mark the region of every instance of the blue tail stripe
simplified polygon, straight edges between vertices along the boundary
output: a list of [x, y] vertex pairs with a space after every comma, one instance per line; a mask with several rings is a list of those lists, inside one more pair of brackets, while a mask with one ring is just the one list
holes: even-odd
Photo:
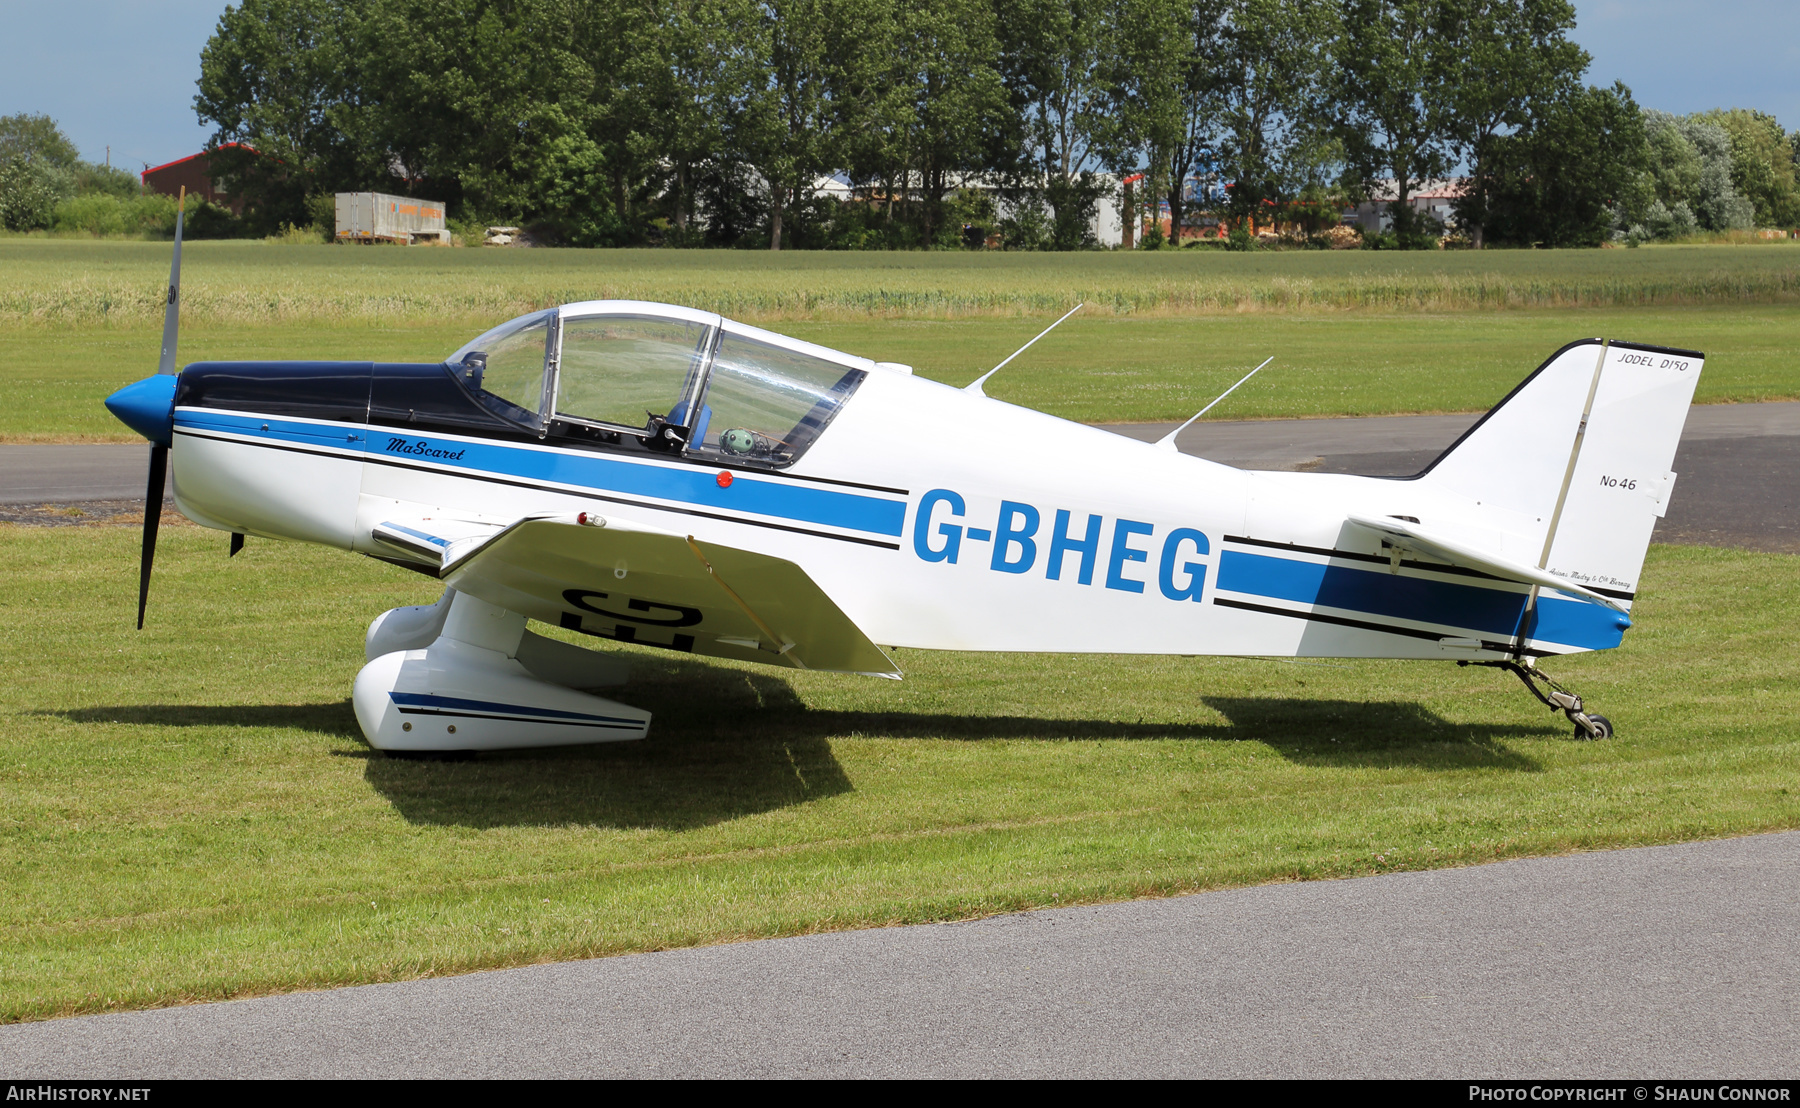
[[1632, 626], [1629, 617], [1586, 600], [1570, 600], [1543, 592], [1539, 597], [1532, 637], [1539, 641], [1596, 649], [1610, 649], [1620, 645], [1625, 630]]
[[[1509, 639], [1518, 631], [1528, 594], [1503, 589], [1450, 583], [1400, 574], [1230, 550], [1222, 554], [1217, 586], [1222, 590], [1460, 629], [1474, 630]], [[1630, 621], [1624, 616], [1587, 601], [1571, 601], [1546, 593], [1540, 596], [1533, 639], [1586, 649], [1605, 649], [1618, 646]]]

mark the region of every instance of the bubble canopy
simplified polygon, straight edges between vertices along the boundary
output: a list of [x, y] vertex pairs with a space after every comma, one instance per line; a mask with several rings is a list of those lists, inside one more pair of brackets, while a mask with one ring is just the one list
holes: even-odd
[[798, 460], [874, 366], [875, 362], [690, 309], [648, 301], [589, 301], [524, 315], [491, 329], [453, 353], [445, 364], [489, 409], [547, 439], [607, 446], [630, 446], [741, 465], [782, 469]]

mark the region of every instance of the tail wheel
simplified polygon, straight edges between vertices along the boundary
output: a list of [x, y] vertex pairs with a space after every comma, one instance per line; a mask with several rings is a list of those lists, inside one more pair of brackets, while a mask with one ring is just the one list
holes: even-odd
[[1598, 740], [1609, 739], [1614, 736], [1614, 729], [1609, 719], [1603, 715], [1589, 714], [1588, 718], [1599, 730], [1599, 734], [1592, 734], [1584, 727], [1578, 723], [1574, 729], [1574, 737], [1579, 740]]

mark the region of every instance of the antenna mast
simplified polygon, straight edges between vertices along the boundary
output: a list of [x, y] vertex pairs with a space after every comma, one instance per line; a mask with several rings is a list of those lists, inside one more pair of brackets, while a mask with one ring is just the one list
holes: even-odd
[[1273, 360], [1271, 356], [1223, 392], [1209, 404], [1154, 444], [1158, 447], [1169, 450], [1177, 450], [1175, 439], [1181, 432], [1223, 400]]
[[1085, 303], [1080, 303], [1075, 307], [1000, 363], [966, 387], [964, 391], [980, 396], [986, 396], [982, 386], [984, 382], [1063, 322], [1082, 308]]

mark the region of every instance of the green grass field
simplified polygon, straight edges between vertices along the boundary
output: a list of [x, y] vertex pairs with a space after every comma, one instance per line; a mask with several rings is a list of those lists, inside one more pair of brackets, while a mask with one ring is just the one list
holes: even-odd
[[[1272, 366], [1207, 417], [1229, 419], [1480, 410], [1492, 405], [1557, 348], [1576, 338], [1599, 336], [1703, 350], [1709, 358], [1697, 395], [1700, 403], [1800, 398], [1800, 306], [1761, 304], [1745, 306], [1531, 310], [1492, 312], [1292, 312], [1173, 317], [1076, 316], [991, 380], [988, 394], [1064, 417], [1091, 422], [1183, 420], [1264, 358], [1275, 355]], [[0, 374], [10, 401], [0, 412], [0, 442], [138, 441], [100, 406], [107, 393], [154, 370], [159, 328], [98, 326], [3, 328], [10, 354]], [[912, 364], [922, 375], [961, 386], [995, 364], [1048, 324], [1040, 319], [967, 318], [963, 319], [799, 321], [778, 324], [787, 333], [859, 354]], [[406, 326], [198, 323], [183, 332], [182, 361], [245, 358], [440, 360], [492, 320], [461, 324], [415, 323]]]
[[900, 653], [904, 683], [751, 668], [638, 652], [638, 677], [618, 697], [658, 713], [646, 743], [435, 764], [385, 760], [361, 744], [347, 700], [367, 619], [385, 607], [430, 598], [431, 582], [341, 552], [257, 542], [227, 562], [222, 535], [192, 527], [165, 528], [146, 631], [131, 630], [138, 540], [133, 527], [0, 528], [0, 720], [0, 863], [9, 895], [0, 910], [0, 1020], [19, 1020], [841, 928], [960, 918], [1009, 910], [1800, 827], [1800, 787], [1794, 779], [1800, 662], [1791, 648], [1800, 559], [1698, 548], [1654, 547], [1625, 647], [1548, 666], [1618, 724], [1617, 740], [1583, 744], [1504, 675], [1438, 663], [1305, 664], [1195, 659]]
[[[1097, 422], [1182, 420], [1271, 353], [1275, 366], [1213, 414], [1217, 419], [1478, 410], [1488, 407], [1566, 341], [1596, 335], [1704, 350], [1709, 356], [1700, 402], [1800, 398], [1800, 368], [1792, 358], [1800, 312], [1800, 246], [1646, 248], [1638, 250], [1415, 253], [1315, 252], [1234, 255], [1211, 252], [1032, 254], [473, 250], [278, 246], [241, 242], [190, 243], [184, 268], [181, 362], [232, 357], [438, 360], [492, 323], [547, 304], [601, 297], [635, 297], [704, 306], [859, 354], [914, 364], [923, 375], [960, 385], [981, 374], [1077, 301], [1091, 305], [994, 380], [989, 394], [1068, 418]], [[134, 441], [98, 404], [108, 392], [153, 370], [159, 345], [167, 244], [0, 236], [0, 336], [8, 353], [0, 371], [10, 401], [0, 413], [0, 442]]]

